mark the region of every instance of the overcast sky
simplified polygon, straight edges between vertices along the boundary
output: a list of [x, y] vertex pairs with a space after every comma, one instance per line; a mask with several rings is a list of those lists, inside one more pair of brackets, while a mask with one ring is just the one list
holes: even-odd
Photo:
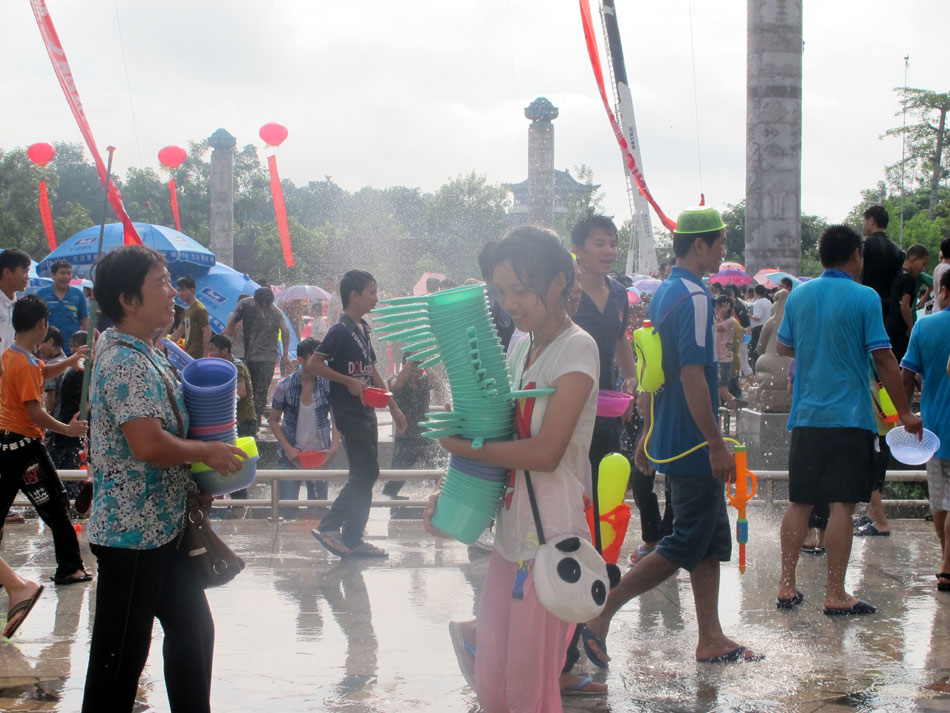
[[[115, 144], [118, 173], [133, 165], [156, 166], [159, 147], [205, 138], [221, 126], [236, 136], [239, 146], [260, 142], [258, 128], [270, 120], [287, 125], [290, 136], [278, 152], [281, 175], [300, 184], [327, 176], [348, 190], [404, 184], [431, 191], [452, 177], [474, 170], [496, 183], [526, 178], [528, 123], [522, 111], [536, 96], [547, 96], [561, 111], [555, 123], [555, 167], [565, 170], [587, 163], [603, 188], [607, 210], [621, 219], [629, 216], [621, 159], [598, 94], [584, 44], [577, 1], [571, 0], [161, 0], [47, 0], [100, 149]], [[810, 0], [805, 5], [802, 210], [839, 221], [902, 152], [899, 139], [878, 139], [887, 128], [900, 125], [894, 88], [904, 83], [904, 54], [910, 54], [909, 85], [947, 92], [946, 28], [950, 25], [950, 4], [944, 0]], [[691, 0], [698, 102], [694, 101], [689, 0], [616, 0], [648, 186], [670, 215], [697, 202], [700, 190], [695, 116], [698, 103], [702, 181], [708, 203], [720, 207], [743, 199], [745, 186], [746, 1], [742, 0]], [[6, 0], [0, 13], [0, 55], [4, 104], [0, 117], [0, 147], [7, 149], [39, 141], [82, 140], [58, 85], [27, 0]]]

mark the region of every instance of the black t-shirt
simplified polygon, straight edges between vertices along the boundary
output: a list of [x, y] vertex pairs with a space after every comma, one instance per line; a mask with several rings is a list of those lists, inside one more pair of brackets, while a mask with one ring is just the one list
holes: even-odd
[[[359, 378], [368, 386], [372, 386], [372, 377], [376, 356], [369, 337], [370, 327], [363, 319], [358, 326], [349, 315], [342, 313], [339, 322], [332, 326], [321, 343], [317, 353], [326, 357], [326, 363], [338, 373]], [[355, 417], [376, 423], [375, 409], [360, 404], [359, 399], [350, 394], [345, 386], [331, 381], [331, 406], [335, 417], [339, 423]]]
[[904, 259], [903, 251], [882, 231], [878, 231], [867, 237], [864, 242], [863, 253], [864, 264], [861, 277], [861, 283], [874, 289], [880, 297], [885, 308], [885, 316], [895, 278], [901, 269]]
[[615, 390], [615, 358], [618, 341], [625, 332], [630, 307], [626, 289], [617, 281], [607, 277], [608, 297], [602, 313], [586, 293], [582, 293], [578, 307], [573, 317], [573, 321], [593, 337], [598, 347], [600, 366], [599, 389]]
[[403, 388], [397, 391], [391, 386], [396, 377], [391, 377], [388, 383], [396, 401], [407, 420], [407, 428], [404, 433], [395, 435], [395, 439], [419, 438], [422, 429], [418, 424], [425, 420], [425, 415], [430, 405], [430, 384], [428, 375], [423, 371], [416, 381], [407, 381]]
[[902, 315], [901, 306], [904, 295], [911, 295], [911, 313], [916, 312], [916, 277], [901, 267], [893, 281], [887, 304], [885, 316], [885, 325], [888, 333], [903, 333], [907, 331], [907, 327]]
[[[57, 420], [68, 424], [78, 412], [80, 407], [83, 375], [83, 371], [71, 367], [62, 376], [60, 401], [58, 410], [54, 416]], [[71, 437], [56, 432], [52, 433], [52, 442], [59, 446], [68, 446], [81, 445], [83, 439], [76, 437]]]

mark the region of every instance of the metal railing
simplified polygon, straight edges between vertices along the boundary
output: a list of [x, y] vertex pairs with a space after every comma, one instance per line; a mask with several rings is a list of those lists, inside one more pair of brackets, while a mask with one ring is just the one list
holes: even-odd
[[[257, 483], [265, 482], [269, 484], [270, 498], [245, 499], [221, 498], [214, 501], [213, 506], [217, 508], [246, 507], [270, 507], [270, 517], [276, 519], [280, 517], [280, 507], [306, 506], [313, 507], [329, 507], [333, 500], [280, 500], [278, 483], [283, 480], [310, 481], [345, 481], [349, 475], [347, 470], [290, 470], [262, 469], [257, 471]], [[754, 470], [760, 482], [759, 492], [749, 505], [771, 508], [788, 504], [788, 500], [775, 498], [775, 482], [788, 481], [788, 472], [777, 470]], [[381, 470], [379, 480], [436, 481], [443, 477], [444, 470]], [[887, 471], [887, 480], [891, 482], [926, 482], [926, 471], [902, 470]], [[372, 500], [371, 507], [408, 508], [421, 508], [427, 504], [427, 500], [396, 500], [388, 499]], [[58, 472], [63, 481], [82, 481], [88, 476], [86, 470], [63, 470]], [[928, 500], [885, 500], [884, 504], [890, 506], [928, 506]], [[23, 507], [30, 503], [21, 495], [12, 505]], [[664, 476], [657, 474], [656, 479], [662, 483]], [[633, 504], [632, 499], [626, 502]]]

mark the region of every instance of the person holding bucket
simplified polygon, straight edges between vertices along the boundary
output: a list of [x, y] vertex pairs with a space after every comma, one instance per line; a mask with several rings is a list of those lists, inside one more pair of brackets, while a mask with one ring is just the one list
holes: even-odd
[[[599, 367], [598, 349], [592, 337], [570, 320], [568, 302], [574, 282], [574, 268], [569, 254], [552, 231], [531, 225], [513, 228], [490, 253], [491, 274], [500, 304], [519, 329], [531, 335], [517, 344], [510, 359], [516, 389], [554, 389], [548, 396], [521, 400], [516, 418], [521, 439], [510, 441], [486, 441], [480, 449], [474, 449], [471, 442], [457, 437], [441, 438], [442, 447], [455, 456], [514, 469], [497, 517], [494, 544], [478, 608], [474, 640], [463, 642], [474, 651], [474, 683], [479, 703], [487, 712], [534, 711], [557, 713], [562, 710], [559, 680], [571, 625], [545, 609], [538, 599], [533, 569], [539, 541], [527, 487], [526, 470], [531, 472], [541, 526], [547, 540], [562, 534], [590, 540], [583, 504], [587, 490], [588, 454], [595, 421]], [[431, 494], [423, 519], [429, 533], [444, 537], [432, 524], [441, 493]]]
[[166, 328], [173, 313], [175, 293], [162, 254], [143, 246], [125, 246], [109, 252], [95, 265], [95, 301], [116, 326], [101, 335], [91, 378], [90, 468], [95, 494], [87, 530], [90, 546], [98, 561], [98, 583], [92, 636], [82, 709], [84, 713], [132, 711], [139, 679], [148, 656], [154, 620], [157, 616], [164, 630], [165, 681], [171, 710], [209, 711], [214, 627], [204, 590], [192, 574], [187, 550], [179, 548], [186, 510], [186, 487], [190, 480], [188, 464], [202, 462], [224, 475], [240, 470], [242, 450], [223, 442], [185, 439], [188, 416], [174, 370], [150, 341], [155, 330]]

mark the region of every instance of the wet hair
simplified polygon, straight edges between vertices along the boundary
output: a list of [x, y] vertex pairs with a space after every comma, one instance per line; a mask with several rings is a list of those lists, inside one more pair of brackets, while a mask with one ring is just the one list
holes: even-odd
[[709, 286], [710, 293], [714, 291], [718, 294], [722, 294], [725, 290], [724, 286], [718, 283], [710, 283]]
[[275, 299], [273, 291], [268, 287], [261, 287], [254, 291], [253, 298], [256, 304], [265, 308], [273, 304]]
[[62, 333], [56, 326], [49, 326], [46, 334], [42, 342], [52, 341], [55, 348], [62, 349], [64, 342]]
[[297, 358], [301, 360], [308, 360], [319, 347], [320, 343], [316, 338], [309, 337], [300, 341], [297, 346]]
[[440, 282], [439, 278], [435, 277], [430, 277], [426, 279], [425, 288], [427, 293], [438, 291], [440, 287]]
[[50, 275], [56, 275], [56, 273], [62, 269], [67, 269], [72, 270], [72, 266], [67, 260], [63, 259], [56, 259], [50, 266]]
[[863, 214], [863, 218], [873, 220], [877, 226], [883, 229], [887, 227], [889, 222], [889, 215], [886, 209], [881, 204], [876, 204], [868, 207]]
[[942, 258], [950, 258], [950, 238], [943, 238], [940, 243], [940, 254]]
[[950, 290], [950, 270], [944, 270], [941, 276], [937, 289], [945, 289]]
[[483, 246], [478, 255], [478, 264], [482, 277], [485, 282], [491, 282], [491, 254], [497, 244], [497, 241], [489, 241]]
[[689, 253], [694, 243], [698, 239], [702, 239], [708, 246], [712, 246], [715, 242], [723, 233], [723, 229], [696, 233], [681, 234], [674, 231], [673, 236], [673, 247], [674, 255], [678, 258], [683, 258]]
[[588, 238], [593, 231], [597, 229], [604, 231], [613, 238], [616, 239], [618, 235], [618, 231], [616, 226], [612, 219], [604, 215], [596, 214], [592, 214], [581, 219], [573, 228], [571, 232], [571, 239], [572, 245], [583, 248]]
[[929, 250], [923, 245], [918, 243], [910, 246], [905, 253], [905, 259], [916, 259], [929, 257]]
[[179, 290], [184, 289], [188, 289], [192, 290], [196, 289], [196, 281], [193, 277], [189, 276], [183, 276], [178, 278], [177, 283], [176, 283]]
[[70, 350], [73, 351], [74, 349], [87, 343], [88, 339], [88, 334], [86, 330], [78, 330], [72, 333], [69, 340]]
[[352, 270], [345, 273], [340, 282], [340, 294], [343, 308], [345, 309], [348, 305], [351, 293], [354, 292], [361, 293], [369, 284], [377, 282], [370, 272], [359, 270]]
[[0, 254], [0, 278], [2, 278], [4, 269], [8, 270], [12, 272], [18, 268], [22, 268], [29, 269], [31, 262], [30, 256], [24, 251], [17, 249], [5, 249]]
[[729, 305], [730, 309], [733, 307], [733, 300], [727, 295], [724, 294], [717, 297], [714, 302], [715, 308], [717, 309], [724, 305]]
[[566, 283], [562, 296], [565, 300], [569, 297], [575, 281], [574, 264], [570, 254], [562, 244], [556, 233], [549, 229], [531, 225], [524, 225], [511, 228], [495, 247], [491, 254], [491, 273], [500, 264], [506, 261], [510, 263], [517, 277], [526, 288], [542, 299], [550, 285], [561, 273], [565, 275]]
[[819, 236], [818, 247], [819, 260], [824, 268], [834, 268], [846, 264], [855, 251], [862, 248], [862, 239], [851, 227], [839, 224], [830, 226]]
[[[48, 319], [49, 314], [49, 310], [46, 304], [39, 298], [35, 295], [26, 295], [14, 304], [12, 316], [12, 325], [16, 334], [28, 331], [33, 328], [39, 323]], [[60, 344], [63, 342], [60, 336]]]
[[94, 296], [97, 304], [104, 314], [114, 323], [119, 323], [126, 317], [120, 297], [142, 299], [142, 287], [148, 272], [157, 266], [164, 267], [168, 264], [165, 257], [154, 249], [141, 245], [132, 245], [117, 248], [104, 255], [94, 266]]
[[214, 334], [209, 338], [209, 343], [216, 348], [230, 352], [232, 351], [232, 340], [227, 335], [221, 334]]
[[251, 295], [245, 292], [241, 292], [238, 297], [238, 301], [251, 297]]
[[779, 280], [779, 285], [784, 288], [787, 284], [787, 290], [791, 290], [794, 286], [792, 280], [788, 277], [784, 277]]

